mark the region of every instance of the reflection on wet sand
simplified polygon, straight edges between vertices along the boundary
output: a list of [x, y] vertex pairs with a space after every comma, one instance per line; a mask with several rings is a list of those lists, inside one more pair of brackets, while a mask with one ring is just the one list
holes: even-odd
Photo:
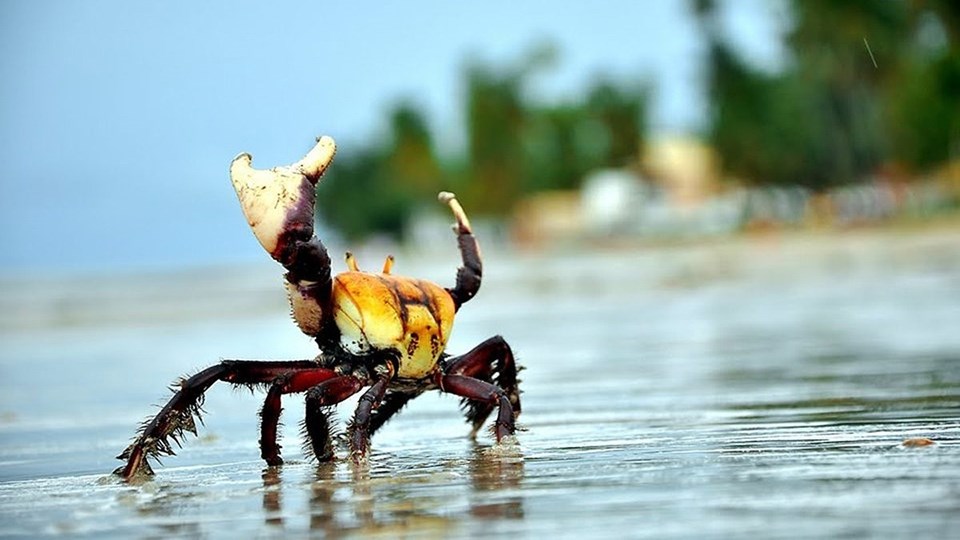
[[[498, 447], [483, 447], [476, 445], [469, 460], [431, 465], [419, 471], [417, 465], [396, 464], [391, 468], [371, 471], [369, 463], [343, 465], [336, 463], [326, 463], [317, 465], [309, 487], [307, 524], [310, 531], [336, 536], [345, 532], [392, 534], [425, 533], [444, 534], [463, 524], [465, 516], [448, 515], [447, 511], [466, 488], [464, 513], [481, 520], [520, 519], [524, 518], [523, 499], [520, 488], [524, 478], [524, 458], [517, 447], [505, 453]], [[282, 469], [276, 466], [263, 469], [262, 503], [265, 523], [273, 527], [297, 530], [302, 525], [294, 522], [303, 513], [297, 508], [284, 508], [284, 495], [303, 488], [303, 484], [284, 483]], [[469, 484], [463, 485], [461, 478], [469, 478]]]
[[262, 476], [263, 482], [263, 506], [265, 519], [265, 523], [269, 525], [283, 526], [281, 491], [281, 481], [278, 467], [268, 467], [264, 469]]
[[311, 484], [309, 503], [310, 509], [309, 516], [309, 527], [311, 531], [323, 531], [329, 534], [334, 533], [337, 529], [336, 508], [334, 496], [338, 486], [335, 477], [335, 463], [324, 463], [318, 465], [316, 471], [316, 478]]
[[[469, 465], [472, 484], [470, 511], [473, 516], [483, 519], [513, 518], [519, 519], [524, 516], [522, 498], [519, 488], [524, 478], [524, 461], [522, 455], [494, 455], [494, 449], [475, 446]], [[510, 492], [506, 497], [496, 497], [497, 493]]]

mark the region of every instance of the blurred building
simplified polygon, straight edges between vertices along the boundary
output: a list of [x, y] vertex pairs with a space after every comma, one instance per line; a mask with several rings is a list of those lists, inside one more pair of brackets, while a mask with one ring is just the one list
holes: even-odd
[[699, 140], [687, 137], [665, 137], [649, 141], [642, 159], [643, 168], [654, 182], [662, 189], [672, 206], [679, 208], [695, 209], [703, 205], [719, 192], [719, 181], [720, 175], [718, 161], [714, 150]]
[[534, 247], [582, 242], [595, 243], [611, 240], [654, 238], [697, 238], [728, 234], [743, 230], [768, 230], [805, 227], [847, 227], [877, 224], [898, 217], [928, 217], [957, 207], [960, 202], [960, 162], [951, 164], [925, 178], [912, 179], [894, 178], [881, 174], [865, 182], [841, 186], [818, 194], [799, 186], [744, 187], [737, 181], [722, 180], [718, 157], [710, 146], [693, 138], [671, 137], [648, 141], [639, 167], [593, 171], [585, 177], [579, 190], [542, 192], [526, 198], [516, 207], [510, 227], [511, 237], [519, 246]]

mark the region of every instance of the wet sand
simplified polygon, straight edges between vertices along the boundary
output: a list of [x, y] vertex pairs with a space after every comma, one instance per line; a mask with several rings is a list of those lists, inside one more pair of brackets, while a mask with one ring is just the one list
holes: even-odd
[[[496, 333], [511, 341], [523, 365], [524, 410], [516, 445], [496, 446], [486, 431], [471, 441], [454, 396], [428, 395], [418, 399], [375, 437], [368, 467], [356, 467], [344, 460], [318, 466], [302, 456], [299, 432], [302, 397], [285, 400], [282, 469], [267, 468], [258, 459], [256, 415], [262, 396], [217, 385], [208, 393], [206, 425], [146, 483], [128, 486], [108, 475], [138, 424], [166, 397], [167, 383], [223, 358], [309, 358], [313, 346], [287, 318], [279, 283], [268, 266], [219, 274], [152, 276], [146, 293], [101, 282], [102, 311], [133, 298], [143, 306], [97, 322], [97, 305], [70, 304], [78, 295], [48, 293], [70, 312], [84, 316], [61, 319], [31, 312], [8, 286], [0, 356], [0, 536], [21, 538], [56, 534], [97, 537], [494, 537], [672, 537], [949, 536], [960, 524], [960, 354], [960, 235], [859, 233], [826, 242], [816, 236], [755, 238], [693, 246], [543, 255], [489, 254], [485, 287], [458, 317], [450, 349], [459, 352]], [[398, 255], [397, 271], [451, 280], [455, 257], [411, 263]], [[902, 445], [910, 438], [930, 438], [932, 446]], [[349, 416], [353, 401], [339, 407], [342, 421]]]

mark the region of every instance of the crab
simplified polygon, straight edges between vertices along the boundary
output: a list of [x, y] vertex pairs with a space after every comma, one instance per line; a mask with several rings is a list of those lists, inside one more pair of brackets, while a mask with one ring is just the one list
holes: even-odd
[[319, 461], [330, 461], [335, 457], [334, 406], [363, 390], [345, 436], [351, 458], [359, 462], [367, 459], [371, 436], [411, 400], [432, 389], [459, 396], [474, 437], [494, 410], [498, 411], [491, 428], [498, 443], [512, 437], [521, 407], [517, 375], [519, 369], [510, 346], [500, 335], [489, 338], [462, 355], [452, 356], [445, 351], [457, 310], [476, 295], [482, 282], [481, 252], [467, 216], [453, 193], [441, 192], [438, 197], [453, 212], [455, 232], [462, 261], [453, 287], [446, 288], [429, 281], [392, 274], [394, 258], [389, 255], [380, 273], [361, 271], [353, 255], [346, 253], [346, 271], [332, 276], [330, 256], [321, 240], [314, 235], [315, 186], [332, 161], [337, 147], [331, 137], [321, 137], [303, 159], [291, 165], [267, 170], [253, 169], [251, 155], [243, 152], [231, 162], [230, 175], [245, 217], [261, 246], [286, 269], [284, 283], [295, 323], [320, 349], [314, 359], [278, 361], [225, 360], [173, 383], [174, 396], [140, 430], [130, 445], [117, 457], [126, 463], [114, 472], [124, 479], [153, 475], [149, 461], [174, 453], [173, 442], [180, 446], [186, 432], [196, 434], [205, 392], [217, 381], [267, 390], [260, 414], [260, 453], [268, 467], [283, 464], [277, 437], [283, 395], [305, 392], [305, 450]]

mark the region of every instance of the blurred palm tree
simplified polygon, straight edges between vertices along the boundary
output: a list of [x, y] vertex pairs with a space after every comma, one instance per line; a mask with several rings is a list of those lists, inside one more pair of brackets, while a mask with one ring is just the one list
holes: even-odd
[[621, 167], [636, 164], [643, 139], [648, 92], [643, 84], [624, 85], [601, 79], [594, 82], [582, 99], [546, 105], [530, 97], [528, 87], [532, 78], [557, 62], [557, 52], [549, 43], [536, 47], [510, 67], [494, 67], [472, 61], [464, 71], [466, 147], [465, 156], [439, 160], [424, 113], [410, 102], [401, 102], [390, 111], [387, 136], [364, 149], [342, 152], [329, 174], [333, 178], [318, 187], [318, 202], [322, 219], [352, 240], [380, 232], [402, 240], [413, 214], [430, 201], [440, 189], [457, 189], [474, 214], [501, 217], [509, 214], [518, 200], [537, 191], [576, 188], [590, 170], [605, 167]]
[[[726, 172], [754, 184], [790, 183], [819, 190], [864, 179], [878, 170], [885, 161], [898, 160], [910, 169], [922, 169], [941, 163], [955, 155], [960, 117], [956, 36], [959, 19], [955, 1], [795, 0], [789, 2], [790, 25], [783, 40], [791, 56], [781, 73], [765, 73], [743, 62], [726, 40], [714, 0], [693, 0], [691, 5], [708, 43], [708, 91], [711, 108], [708, 136], [721, 155]], [[932, 44], [928, 34], [941, 34], [945, 37]]]
[[370, 147], [341, 153], [328, 174], [331, 178], [318, 186], [318, 205], [323, 220], [334, 226], [349, 239], [359, 239], [375, 233], [387, 234], [397, 240], [402, 239], [412, 213], [416, 207], [433, 197], [440, 188], [442, 175], [424, 114], [413, 103], [401, 102], [390, 111], [388, 136]]

